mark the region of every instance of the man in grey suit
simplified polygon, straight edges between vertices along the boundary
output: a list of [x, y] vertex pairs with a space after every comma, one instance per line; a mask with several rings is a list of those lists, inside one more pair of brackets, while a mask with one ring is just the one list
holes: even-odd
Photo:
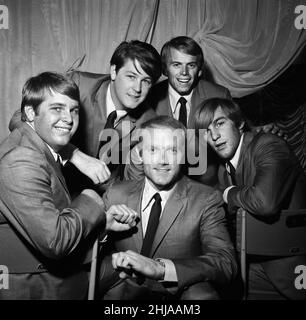
[[[117, 183], [110, 187], [104, 195], [106, 208], [115, 204], [123, 204], [139, 213], [140, 219], [139, 223], [130, 230], [119, 235], [114, 234], [110, 242], [114, 245], [112, 249], [116, 252], [102, 260], [100, 289], [104, 291], [104, 299], [180, 299], [184, 300], [201, 299], [218, 299], [218, 295], [215, 285], [221, 286], [229, 282], [235, 276], [236, 268], [233, 248], [226, 227], [224, 218], [223, 203], [220, 193], [212, 188], [194, 181], [182, 175], [181, 166], [185, 158], [186, 128], [178, 121], [171, 117], [165, 116], [160, 116], [144, 123], [141, 127], [142, 142], [138, 146], [144, 165], [145, 178], [141, 181], [133, 180]], [[113, 274], [113, 268], [117, 269], [117, 274]]]
[[4, 265], [8, 268], [9, 288], [0, 290], [0, 299], [84, 299], [88, 285], [87, 271], [83, 263], [97, 235], [107, 230], [118, 231], [126, 230], [133, 226], [136, 213], [126, 208], [114, 208], [105, 213], [104, 203], [97, 193], [88, 189], [71, 201], [61, 169], [60, 150], [68, 144], [78, 126], [80, 102], [78, 88], [72, 80], [60, 74], [45, 72], [28, 80], [23, 88], [21, 110], [23, 123], [10, 134], [0, 147], [0, 265]]
[[[285, 141], [275, 135], [267, 133], [257, 133], [249, 132], [245, 127], [245, 120], [238, 106], [231, 100], [215, 98], [204, 101], [198, 108], [196, 112], [196, 128], [208, 130], [208, 142], [222, 161], [219, 170], [219, 179], [220, 187], [223, 191], [223, 199], [227, 203], [230, 217], [235, 218], [238, 207], [243, 208], [264, 224], [272, 224], [277, 221], [287, 209], [292, 211], [306, 208], [305, 190], [306, 186], [306, 177], [298, 161]], [[298, 265], [306, 265], [306, 255], [275, 257], [258, 255], [249, 257], [248, 279], [249, 299], [268, 299], [272, 300], [287, 299], [306, 300], [306, 291], [297, 289], [294, 284], [296, 276], [295, 269]]]

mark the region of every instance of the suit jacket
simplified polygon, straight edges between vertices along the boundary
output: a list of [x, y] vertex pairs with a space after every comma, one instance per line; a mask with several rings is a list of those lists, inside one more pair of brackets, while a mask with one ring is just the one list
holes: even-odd
[[88, 283], [87, 274], [82, 264], [91, 243], [92, 231], [102, 228], [105, 223], [105, 216], [101, 207], [92, 199], [85, 195], [81, 195], [72, 202], [63, 176], [48, 147], [30, 126], [25, 123], [18, 128], [14, 130], [0, 146], [0, 209], [3, 218], [0, 227], [0, 264], [8, 267], [10, 273], [9, 278], [10, 290], [0, 290], [0, 299], [81, 299], [85, 296]]
[[[109, 75], [96, 74], [84, 72], [75, 71], [69, 74], [79, 87], [80, 91], [80, 96], [82, 108], [81, 108], [79, 129], [72, 141], [86, 153], [92, 156], [97, 156], [99, 152], [99, 136], [105, 125], [107, 120], [106, 107], [106, 93], [111, 80]], [[121, 121], [116, 128], [120, 136], [120, 139], [126, 139], [130, 140], [133, 131], [142, 123], [156, 115], [153, 110], [143, 103], [135, 109], [128, 113], [122, 120], [130, 122], [129, 130], [123, 130]]]
[[[228, 204], [230, 212], [236, 212], [238, 207], [242, 207], [250, 213], [266, 221], [270, 221], [277, 218], [281, 214], [282, 210], [290, 209], [291, 210], [306, 208], [306, 200], [305, 196], [306, 184], [305, 175], [296, 158], [290, 150], [286, 142], [282, 139], [272, 134], [265, 134], [261, 133], [257, 134], [246, 132], [242, 144], [241, 151], [235, 176], [237, 185], [228, 192]], [[275, 286], [288, 297], [295, 299], [306, 299], [305, 290], [299, 290], [295, 289], [294, 284], [295, 275], [294, 270], [296, 266], [306, 264], [306, 256], [297, 256], [288, 258], [272, 259], [261, 263], [267, 274]], [[222, 190], [230, 184], [224, 165], [221, 165], [219, 171], [219, 179]]]
[[[220, 85], [212, 83], [202, 79], [200, 79], [197, 85], [193, 90], [191, 101], [191, 106], [190, 113], [188, 121], [187, 128], [193, 128], [194, 114], [198, 105], [202, 102], [207, 99], [218, 97], [219, 98], [225, 98], [232, 99], [228, 89]], [[168, 91], [168, 80], [164, 80], [153, 87], [148, 99], [151, 106], [156, 112], [159, 115], [166, 115], [173, 116]]]
[[[236, 274], [236, 266], [233, 248], [226, 228], [220, 193], [207, 186], [195, 182], [184, 176], [178, 183], [165, 206], [156, 233], [151, 252], [150, 257], [171, 259], [174, 263], [178, 278], [178, 291], [198, 282], [208, 281], [225, 284]], [[141, 209], [141, 202], [144, 185], [144, 181], [130, 181], [115, 184], [105, 193], [104, 200], [107, 208], [114, 204], [125, 204], [139, 213]], [[140, 253], [143, 241], [143, 234], [140, 220], [137, 226], [126, 232], [120, 234], [114, 234], [115, 251], [131, 250]], [[163, 292], [165, 289], [160, 282], [147, 280], [144, 285], [155, 291]]]

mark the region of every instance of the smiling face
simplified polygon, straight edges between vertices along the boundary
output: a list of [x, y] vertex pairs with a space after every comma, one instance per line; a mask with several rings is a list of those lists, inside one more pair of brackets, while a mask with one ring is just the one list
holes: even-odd
[[180, 172], [180, 167], [184, 160], [185, 150], [185, 138], [184, 131], [179, 129], [175, 130], [163, 127], [156, 127], [154, 128], [146, 128], [143, 134], [142, 149], [142, 158], [144, 165], [144, 171], [145, 175], [153, 186], [159, 190], [166, 189], [174, 184]]
[[208, 127], [208, 142], [209, 144], [221, 158], [230, 160], [234, 155], [238, 147], [242, 133], [244, 123], [243, 121], [237, 129], [234, 122], [230, 119], [228, 117], [221, 107], [218, 107], [216, 110], [212, 121]]
[[79, 109], [78, 102], [65, 95], [52, 91], [52, 93], [46, 92], [45, 99], [38, 107], [37, 115], [31, 106], [25, 106], [25, 112], [28, 120], [32, 125], [39, 136], [44, 141], [56, 152], [57, 152], [63, 147], [68, 144], [71, 138], [77, 129], [79, 121]]
[[115, 65], [111, 65], [111, 80], [112, 80], [110, 89], [111, 91], [111, 96], [115, 105], [119, 109], [135, 109], [138, 105], [142, 103], [146, 97], [152, 85], [152, 80], [150, 76], [143, 70], [137, 60], [133, 61], [131, 59], [127, 59], [124, 65], [117, 71]]
[[175, 91], [181, 95], [188, 95], [193, 89], [202, 73], [199, 67], [199, 63], [196, 56], [193, 56], [173, 48], [170, 49], [170, 54], [166, 63], [167, 67], [166, 74], [168, 78], [169, 83]]

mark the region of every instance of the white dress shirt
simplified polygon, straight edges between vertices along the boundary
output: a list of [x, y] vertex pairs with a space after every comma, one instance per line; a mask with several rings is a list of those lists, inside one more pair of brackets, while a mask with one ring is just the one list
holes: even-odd
[[121, 119], [127, 115], [127, 111], [126, 110], [118, 109], [116, 107], [111, 96], [110, 88], [110, 84], [107, 89], [106, 98], [106, 106], [107, 118], [111, 112], [116, 111], [117, 113], [117, 117], [114, 122], [114, 128], [116, 127]]
[[[177, 93], [172, 87], [170, 84], [168, 89], [169, 95], [169, 99], [173, 117], [178, 120], [179, 120], [180, 105], [179, 100], [182, 96]], [[186, 100], [187, 122], [188, 123], [190, 112], [191, 105], [191, 101], [193, 90], [189, 95], [183, 96]]]

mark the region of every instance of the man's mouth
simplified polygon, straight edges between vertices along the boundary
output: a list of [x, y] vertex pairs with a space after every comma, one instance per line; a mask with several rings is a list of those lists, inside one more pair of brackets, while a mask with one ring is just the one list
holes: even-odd
[[225, 148], [226, 144], [226, 142], [222, 142], [222, 143], [215, 144], [215, 148], [218, 152], [219, 151]]
[[55, 129], [60, 132], [63, 133], [67, 134], [68, 132], [69, 134], [72, 128], [70, 127], [62, 127], [56, 126]]
[[178, 82], [182, 84], [188, 84], [190, 82], [190, 78], [186, 79], [177, 79]]

